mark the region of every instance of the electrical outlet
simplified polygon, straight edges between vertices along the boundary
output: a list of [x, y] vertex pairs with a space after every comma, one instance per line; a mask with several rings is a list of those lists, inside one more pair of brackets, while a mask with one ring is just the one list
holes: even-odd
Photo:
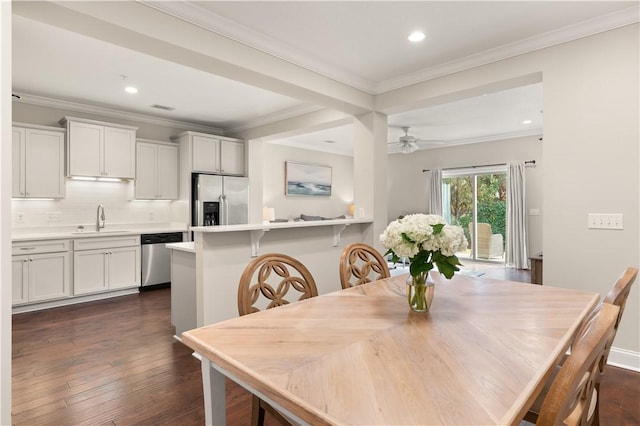
[[61, 212], [48, 212], [47, 215], [47, 222], [60, 222], [61, 220]]
[[608, 229], [623, 230], [623, 214], [588, 214], [588, 229]]
[[16, 213], [15, 214], [15, 222], [18, 223], [23, 223], [24, 221], [24, 214], [20, 212]]

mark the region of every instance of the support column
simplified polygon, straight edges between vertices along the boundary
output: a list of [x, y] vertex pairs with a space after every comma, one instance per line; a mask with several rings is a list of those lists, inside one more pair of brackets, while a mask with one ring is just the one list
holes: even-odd
[[364, 242], [373, 245], [381, 251], [385, 250], [379, 242], [379, 235], [383, 232], [387, 225], [387, 116], [376, 112], [372, 112], [355, 117], [354, 122], [354, 191], [355, 217], [370, 217], [375, 220], [366, 234]]

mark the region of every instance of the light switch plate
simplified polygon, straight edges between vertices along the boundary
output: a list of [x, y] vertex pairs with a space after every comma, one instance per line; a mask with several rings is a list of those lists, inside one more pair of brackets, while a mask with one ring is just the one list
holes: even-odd
[[588, 216], [588, 229], [608, 229], [623, 230], [623, 214], [597, 214], [589, 213]]

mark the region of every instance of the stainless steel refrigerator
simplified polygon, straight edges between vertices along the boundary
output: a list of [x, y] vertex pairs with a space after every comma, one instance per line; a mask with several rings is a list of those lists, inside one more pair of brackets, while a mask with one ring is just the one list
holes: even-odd
[[192, 174], [192, 226], [208, 226], [242, 224], [248, 224], [249, 179], [245, 177], [224, 176], [204, 174]]

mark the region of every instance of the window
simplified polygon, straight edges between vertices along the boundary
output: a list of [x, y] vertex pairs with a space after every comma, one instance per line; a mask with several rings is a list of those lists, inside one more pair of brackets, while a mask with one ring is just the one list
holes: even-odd
[[443, 215], [448, 223], [458, 225], [462, 227], [469, 242], [467, 250], [457, 253], [457, 257], [486, 260], [504, 263], [504, 243], [506, 239], [506, 207], [507, 179], [506, 166], [492, 166], [494, 167], [448, 170], [443, 170], [442, 187]]

